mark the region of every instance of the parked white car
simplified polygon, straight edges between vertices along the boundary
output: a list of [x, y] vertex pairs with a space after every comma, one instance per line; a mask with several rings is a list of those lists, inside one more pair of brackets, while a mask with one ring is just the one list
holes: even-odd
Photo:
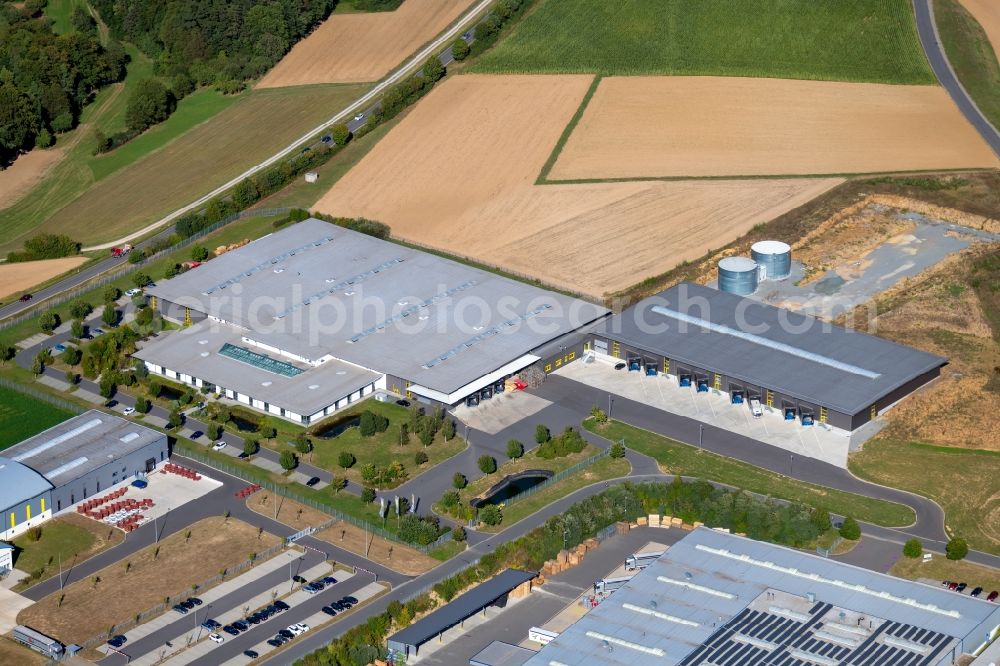
[[227, 447], [227, 443], [223, 440], [219, 440], [213, 444], [212, 448], [216, 451], [220, 451]]
[[224, 642], [224, 638], [220, 634], [216, 633], [209, 634], [209, 639], [215, 643], [220, 644]]
[[290, 632], [295, 636], [301, 635], [304, 631], [300, 628], [298, 624], [292, 624], [294, 625], [289, 625], [286, 629]]
[[310, 629], [309, 625], [305, 623], [297, 623], [296, 625], [300, 630], [302, 633], [309, 631]]
[[752, 415], [756, 418], [761, 417], [763, 413], [760, 401], [756, 399], [750, 399], [749, 404]]
[[135, 411], [136, 411], [134, 407], [125, 407], [123, 411], [123, 415], [125, 416], [129, 416], [135, 413]]
[[125, 295], [131, 298], [142, 293], [142, 289], [136, 288], [132, 288], [125, 291]]

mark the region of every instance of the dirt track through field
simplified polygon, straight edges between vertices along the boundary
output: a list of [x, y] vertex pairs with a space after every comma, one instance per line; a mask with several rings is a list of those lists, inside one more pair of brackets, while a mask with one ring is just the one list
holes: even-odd
[[942, 87], [911, 86], [725, 77], [614, 77], [603, 79], [548, 178], [558, 180], [649, 177], [803, 175], [988, 167], [1000, 165], [990, 148], [962, 116]]
[[548, 283], [595, 296], [626, 287], [725, 244], [753, 227], [801, 204], [841, 182], [837, 179], [605, 183], [573, 185], [534, 185], [536, 177], [590, 85], [590, 76], [462, 76], [442, 83], [317, 203], [316, 209], [330, 214], [373, 217], [390, 225], [395, 236], [539, 278]]
[[9, 168], [0, 171], [0, 209], [8, 207], [12, 205], [30, 191], [33, 186], [39, 182], [52, 167], [62, 159], [65, 151], [61, 148], [54, 148], [49, 150], [35, 149], [17, 158]]
[[995, 0], [959, 0], [961, 4], [968, 10], [984, 29], [997, 56], [1000, 60], [1000, 4]]
[[257, 88], [265, 88], [324, 83], [376, 81], [448, 26], [471, 4], [471, 0], [406, 0], [396, 11], [332, 15], [306, 38], [301, 41], [257, 84]]
[[29, 290], [33, 287], [70, 270], [86, 262], [88, 257], [77, 256], [64, 258], [6, 264], [0, 264], [0, 299], [5, 299], [10, 295]]

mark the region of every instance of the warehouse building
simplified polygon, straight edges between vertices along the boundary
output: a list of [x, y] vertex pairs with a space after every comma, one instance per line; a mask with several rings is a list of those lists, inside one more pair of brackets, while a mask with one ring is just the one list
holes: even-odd
[[900, 579], [808, 553], [699, 527], [528, 659], [503, 662], [531, 666], [613, 666], [653, 663], [665, 666], [749, 666], [756, 663], [777, 666], [878, 666], [889, 664], [912, 666], [943, 666], [981, 648], [1000, 624], [1000, 606], [937, 587]]
[[818, 319], [696, 284], [684, 283], [642, 301], [605, 322], [586, 349], [626, 361], [628, 368], [649, 375], [663, 374], [694, 391], [718, 391], [729, 395], [733, 403], [750, 405], [752, 401], [780, 411], [789, 420], [798, 418], [803, 424], [822, 423], [847, 431], [854, 431], [916, 389], [938, 377], [947, 359], [867, 334], [835, 326]]
[[261, 411], [308, 425], [380, 389], [443, 405], [472, 404], [504, 389], [504, 380], [533, 363], [547, 363], [558, 354], [560, 363], [571, 361], [577, 353], [558, 343], [610, 313], [602, 307], [311, 218], [245, 245], [148, 290], [163, 316], [186, 325], [182, 331], [162, 336], [136, 353], [152, 373], [190, 385], [208, 388]]
[[137, 475], [149, 473], [169, 456], [166, 434], [96, 410], [92, 410], [68, 420], [5, 450], [0, 458], [0, 503], [4, 508], [4, 532], [0, 534], [0, 539], [8, 540], [83, 500]]

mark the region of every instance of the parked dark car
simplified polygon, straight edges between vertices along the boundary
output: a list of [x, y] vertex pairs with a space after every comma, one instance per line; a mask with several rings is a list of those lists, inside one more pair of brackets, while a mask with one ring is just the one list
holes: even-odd
[[628, 365], [624, 362], [620, 362], [615, 364], [614, 369], [616, 370], [620, 370], [624, 369]]
[[337, 614], [336, 610], [330, 606], [325, 606], [321, 608], [321, 611], [328, 615], [333, 616]]
[[954, 581], [948, 583], [948, 589], [951, 590], [956, 590], [958, 586], [958, 583]]
[[246, 618], [246, 622], [250, 623], [252, 625], [260, 624], [261, 618], [258, 614], [251, 614]]
[[233, 626], [241, 632], [247, 631], [251, 626], [244, 621], [240, 620], [233, 623]]
[[116, 635], [106, 642], [114, 648], [119, 648], [123, 646], [127, 642], [127, 638], [123, 635]]
[[256, 659], [260, 656], [259, 655], [256, 651], [250, 650], [248, 649], [243, 652], [243, 655], [251, 659]]
[[305, 578], [303, 576], [299, 575], [294, 575], [292, 578], [293, 581], [297, 583], [301, 583], [303, 584], [307, 582]]
[[273, 605], [279, 609], [279, 610], [284, 611], [288, 610], [291, 607], [285, 602], [280, 600], [276, 600]]
[[273, 647], [280, 647], [283, 643], [275, 639], [270, 639], [266, 641], [267, 644]]
[[221, 629], [226, 633], [232, 636], [238, 636], [240, 632], [231, 625], [226, 625]]
[[962, 593], [967, 587], [967, 583], [963, 582], [959, 583], [956, 589], [956, 591]]
[[321, 578], [311, 582], [310, 584], [314, 589], [321, 590], [325, 589], [325, 585]]
[[30, 301], [33, 297], [33, 295], [29, 293], [25, 293], [19, 298], [20, 302], [25, 302]]
[[410, 405], [411, 404], [409, 400], [403, 399], [398, 399], [397, 401], [396, 399], [396, 404], [403, 407], [409, 407]]
[[993, 590], [988, 596], [986, 601], [995, 602], [998, 597], [999, 595], [1000, 597], [1000, 592]]
[[201, 606], [203, 603], [201, 599], [196, 597], [191, 597], [187, 600], [190, 602], [195, 606]]
[[310, 478], [306, 483], [307, 486], [312, 487], [320, 483], [321, 479], [318, 477], [313, 476], [315, 477]]
[[327, 576], [322, 579], [322, 580], [324, 584], [329, 585], [333, 585], [337, 583], [337, 579], [331, 576]]
[[173, 610], [181, 614], [187, 614], [188, 610], [189, 609], [180, 604], [177, 604], [172, 607]]
[[203, 622], [201, 626], [210, 631], [214, 631], [217, 629], [221, 628], [221, 624], [213, 619], [209, 619]]
[[970, 595], [973, 597], [979, 597], [983, 590], [982, 586], [977, 586], [971, 591]]
[[330, 144], [332, 141], [332, 136], [330, 135], [324, 135], [321, 139], [322, 142], [326, 144]]
[[278, 633], [278, 635], [288, 640], [294, 637], [293, 633], [287, 629], [281, 629]]
[[356, 604], [359, 603], [357, 598], [354, 597], [350, 595], [349, 595], [342, 597], [342, 601], [344, 601], [348, 602], [352, 604]]

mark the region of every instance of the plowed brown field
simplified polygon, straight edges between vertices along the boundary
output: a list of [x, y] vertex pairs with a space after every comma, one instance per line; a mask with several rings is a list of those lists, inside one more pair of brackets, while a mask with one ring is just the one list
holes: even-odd
[[333, 15], [299, 43], [257, 84], [257, 88], [265, 88], [324, 83], [376, 81], [447, 27], [471, 4], [471, 0], [406, 0], [396, 11]]
[[54, 148], [49, 150], [35, 149], [19, 157], [7, 168], [0, 171], [0, 209], [5, 208], [12, 205], [28, 192], [64, 155], [64, 150], [60, 148]]
[[982, 26], [988, 37], [995, 53], [1000, 59], [1000, 4], [995, 0], [960, 0], [961, 4], [965, 7]]
[[58, 276], [86, 262], [88, 257], [80, 256], [7, 264], [0, 264], [0, 299], [5, 299], [11, 295], [25, 291], [50, 279]]
[[590, 76], [462, 76], [443, 82], [315, 205], [318, 210], [337, 215], [363, 216], [389, 223], [395, 236], [539, 278], [548, 283], [591, 295], [622, 289], [730, 241], [758, 224], [796, 207], [840, 182], [835, 179], [605, 183], [536, 186], [535, 178], [590, 85]]
[[725, 77], [614, 77], [603, 79], [548, 177], [557, 180], [652, 177], [798, 175], [856, 173], [999, 166], [1000, 162], [941, 87], [889, 85]]

